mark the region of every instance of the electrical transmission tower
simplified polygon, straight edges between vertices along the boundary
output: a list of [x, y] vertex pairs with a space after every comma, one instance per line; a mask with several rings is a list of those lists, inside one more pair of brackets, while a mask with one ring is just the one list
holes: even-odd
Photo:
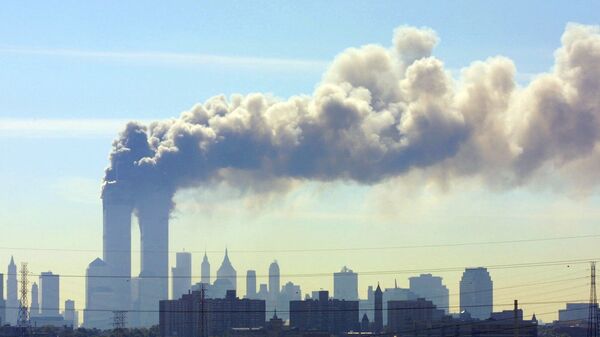
[[123, 337], [126, 324], [126, 311], [113, 311], [113, 326], [114, 332], [116, 337]]
[[596, 291], [596, 283], [595, 262], [591, 262], [591, 275], [590, 290], [589, 307], [588, 326], [587, 337], [598, 337], [598, 305]]
[[18, 315], [18, 326], [24, 328], [29, 327], [28, 296], [28, 267], [27, 262], [22, 262], [20, 272], [20, 303]]

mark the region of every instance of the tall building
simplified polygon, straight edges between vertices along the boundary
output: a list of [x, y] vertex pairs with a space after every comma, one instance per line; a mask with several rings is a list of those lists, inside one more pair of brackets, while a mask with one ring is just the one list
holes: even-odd
[[256, 271], [254, 270], [249, 270], [247, 271], [246, 280], [246, 298], [250, 299], [254, 299], [257, 298], [256, 279]]
[[183, 295], [180, 299], [160, 301], [159, 309], [160, 313], [159, 327], [161, 336], [199, 337], [218, 336], [225, 336], [231, 328], [243, 328], [250, 332], [254, 329], [264, 327], [266, 319], [265, 310], [265, 302], [261, 300], [237, 298], [235, 290], [228, 290], [225, 298], [213, 299], [202, 299], [201, 291], [194, 291], [189, 294]]
[[469, 268], [465, 269], [460, 282], [460, 308], [461, 312], [467, 312], [474, 318], [483, 320], [489, 318], [493, 310], [493, 283], [489, 274], [486, 268], [481, 267], [477, 268]]
[[225, 290], [236, 290], [237, 280], [237, 274], [229, 259], [227, 248], [225, 254], [223, 261], [221, 265], [217, 271], [217, 279], [214, 284], [217, 285]]
[[279, 294], [276, 307], [275, 307], [280, 318], [285, 320], [289, 319], [289, 305], [290, 301], [298, 301], [302, 299], [301, 289], [299, 285], [296, 285], [292, 282], [288, 282], [282, 286], [281, 291]]
[[158, 324], [159, 318], [157, 307], [160, 301], [168, 299], [169, 293], [168, 283], [169, 265], [168, 260], [169, 244], [169, 216], [172, 205], [170, 194], [159, 190], [157, 185], [157, 190], [149, 191], [141, 200], [137, 200], [136, 207], [141, 236], [141, 261], [139, 279], [139, 320], [138, 325], [148, 327]]
[[269, 292], [272, 297], [276, 298], [280, 291], [280, 270], [277, 261], [275, 260], [270, 264], [269, 269]]
[[398, 301], [417, 300], [418, 296], [411, 292], [409, 289], [405, 288], [398, 287], [396, 281], [393, 288], [386, 288], [383, 292], [383, 324], [387, 326], [388, 320], [388, 313], [387, 306], [390, 301]]
[[133, 202], [126, 186], [122, 183], [118, 184], [106, 184], [103, 188], [102, 198], [103, 208], [103, 261], [106, 265], [104, 277], [115, 276], [107, 285], [114, 294], [113, 310], [130, 310], [131, 300], [130, 278], [131, 274], [131, 262], [132, 258], [131, 249], [131, 223], [133, 208]]
[[12, 325], [16, 325], [18, 317], [18, 312], [20, 305], [18, 294], [17, 267], [12, 256], [10, 262], [8, 266], [7, 279], [7, 288], [6, 315], [6, 322]]
[[39, 296], [37, 283], [34, 282], [32, 285], [31, 292], [31, 302], [30, 311], [29, 313], [31, 317], [34, 317], [39, 315], [40, 313]]
[[448, 314], [449, 304], [449, 292], [446, 286], [442, 282], [442, 278], [428, 274], [422, 274], [419, 276], [409, 278], [409, 290], [419, 297], [429, 300], [439, 309], [444, 310], [444, 313]]
[[176, 266], [172, 268], [172, 299], [178, 298], [182, 295], [187, 293], [190, 291], [192, 283], [191, 279], [192, 269], [192, 257], [191, 253], [187, 252], [178, 252], [176, 255]]
[[210, 264], [207, 257], [206, 252], [205, 252], [201, 265], [201, 283], [208, 284], [210, 284], [211, 280], [210, 269]]
[[358, 299], [358, 275], [344, 265], [340, 272], [334, 273], [334, 299], [357, 301]]
[[333, 299], [329, 299], [329, 295], [328, 291], [320, 291], [318, 294], [318, 299], [312, 299], [301, 301], [290, 301], [290, 326], [296, 328], [300, 331], [315, 331], [326, 332], [337, 335], [351, 331], [357, 331], [359, 328], [359, 314], [358, 301], [348, 301]]
[[378, 285], [374, 293], [374, 332], [379, 333], [383, 331], [383, 293], [378, 283]]
[[60, 309], [59, 294], [59, 275], [53, 273], [49, 271], [47, 272], [41, 272], [39, 279], [39, 285], [41, 289], [41, 316], [51, 317], [60, 316], [59, 307]]
[[257, 298], [266, 301], [268, 298], [268, 288], [267, 284], [260, 284], [259, 286], [259, 290], [257, 294]]
[[76, 309], [75, 311], [75, 303], [73, 300], [67, 299], [65, 302], [64, 307], [63, 316], [66, 325], [71, 327], [73, 328], [77, 328], [78, 326], [78, 313]]
[[84, 317], [83, 326], [87, 328], [108, 329], [112, 327], [113, 318], [112, 311], [114, 307], [113, 297], [114, 295], [110, 279], [105, 277], [109, 271], [109, 267], [102, 259], [98, 258], [90, 263], [86, 271], [86, 302], [83, 317]]
[[3, 326], [6, 322], [6, 303], [4, 295], [4, 274], [0, 273], [0, 326]]
[[168, 282], [169, 264], [168, 257], [169, 227], [169, 216], [172, 205], [171, 194], [162, 190], [160, 185], [153, 185], [136, 199], [135, 204], [130, 191], [130, 177], [124, 176], [128, 172], [124, 172], [119, 178], [118, 182], [112, 181], [104, 183], [102, 195], [103, 205], [103, 262], [107, 265], [105, 277], [113, 277], [112, 281], [108, 286], [113, 295], [112, 310], [132, 310], [131, 293], [131, 223], [132, 213], [135, 208], [141, 235], [141, 264], [138, 285], [136, 307], [140, 319], [132, 325], [150, 326], [158, 323], [158, 314], [156, 308], [160, 300], [168, 298], [169, 294]]

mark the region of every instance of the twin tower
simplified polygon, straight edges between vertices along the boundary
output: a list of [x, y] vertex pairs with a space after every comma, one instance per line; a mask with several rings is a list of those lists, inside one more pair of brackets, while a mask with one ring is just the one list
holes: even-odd
[[[129, 325], [148, 326], [158, 324], [158, 309], [160, 300], [168, 299], [169, 217], [171, 205], [170, 195], [159, 193], [149, 194], [134, 203], [129, 193], [123, 193], [120, 188], [110, 186], [103, 191], [103, 258], [106, 268], [108, 282], [104, 283], [109, 289], [115, 309], [135, 313], [134, 317], [128, 317]], [[140, 226], [141, 240], [141, 262], [139, 278], [131, 278], [131, 261], [132, 257], [131, 244], [132, 215], [135, 211]]]

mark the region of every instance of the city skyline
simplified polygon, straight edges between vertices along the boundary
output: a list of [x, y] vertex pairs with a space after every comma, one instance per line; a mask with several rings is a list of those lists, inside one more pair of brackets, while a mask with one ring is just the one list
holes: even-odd
[[[449, 294], [447, 307], [453, 312], [461, 307], [460, 286], [463, 269], [485, 267], [493, 279], [495, 310], [510, 310], [517, 298], [528, 318], [535, 312], [541, 321], [555, 320], [566, 303], [588, 299], [588, 262], [597, 259], [599, 205], [600, 108], [598, 104], [600, 32], [596, 3], [484, 4], [466, 1], [428, 4], [385, 2], [374, 4], [337, 2], [283, 6], [262, 2], [254, 4], [183, 2], [178, 9], [164, 4], [40, 4], [25, 11], [17, 4], [8, 4], [0, 14], [0, 77], [8, 80], [0, 81], [0, 152], [6, 165], [0, 165], [0, 222], [3, 232], [0, 248], [4, 292], [14, 293], [20, 262], [28, 262], [31, 273], [29, 293], [39, 292], [37, 307], [44, 312], [43, 297], [59, 288], [60, 297], [45, 298], [70, 313], [77, 309], [82, 323], [97, 310], [139, 308], [139, 321], [157, 322], [156, 301], [176, 296], [201, 281], [201, 260], [210, 261], [211, 284], [224, 295], [228, 281], [242, 298], [246, 293], [248, 270], [257, 295], [266, 296], [267, 311], [289, 301], [300, 288], [303, 294], [326, 289], [334, 297], [365, 300], [380, 285], [386, 309], [388, 299], [419, 301], [411, 296], [435, 286], [437, 294]], [[16, 321], [17, 298], [5, 296], [9, 321]], [[44, 295], [45, 271], [61, 277]], [[346, 273], [351, 283], [336, 282], [334, 273]], [[109, 315], [98, 315], [90, 320], [107, 325]], [[64, 21], [48, 18], [49, 12], [65, 13]], [[181, 276], [173, 283], [171, 273]]]

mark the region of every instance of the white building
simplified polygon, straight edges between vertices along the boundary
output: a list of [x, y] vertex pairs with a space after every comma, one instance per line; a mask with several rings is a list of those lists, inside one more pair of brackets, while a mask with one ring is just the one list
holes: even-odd
[[353, 272], [352, 270], [345, 266], [344, 266], [340, 272], [334, 273], [334, 299], [353, 301], [358, 301], [358, 274]]

